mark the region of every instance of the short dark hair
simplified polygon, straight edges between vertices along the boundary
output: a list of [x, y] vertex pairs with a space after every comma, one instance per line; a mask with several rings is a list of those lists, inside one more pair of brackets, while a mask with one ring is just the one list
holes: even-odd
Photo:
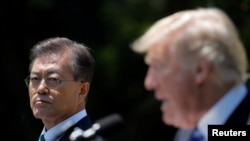
[[73, 75], [75, 80], [83, 79], [84, 81], [91, 82], [92, 80], [93, 75], [94, 71], [94, 63], [95, 61], [92, 55], [92, 50], [88, 47], [82, 43], [79, 43], [75, 41], [69, 39], [65, 37], [52, 37], [39, 42], [32, 47], [30, 54], [30, 61], [31, 61], [29, 69], [31, 71], [34, 61], [36, 58], [42, 55], [60, 53], [64, 53], [69, 50], [70, 51], [66, 53], [72, 55], [72, 67]]

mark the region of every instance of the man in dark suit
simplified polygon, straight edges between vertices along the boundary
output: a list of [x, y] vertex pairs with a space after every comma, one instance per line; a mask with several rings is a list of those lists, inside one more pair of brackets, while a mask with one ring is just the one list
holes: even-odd
[[31, 49], [30, 60], [30, 75], [25, 79], [29, 92], [30, 104], [34, 117], [41, 119], [44, 125], [41, 135], [47, 141], [70, 141], [69, 137], [75, 127], [85, 130], [91, 127], [92, 124], [85, 108], [87, 96], [88, 95], [93, 74], [94, 59], [89, 48], [82, 44], [63, 37], [54, 37], [39, 42]]
[[186, 141], [190, 139], [194, 133], [204, 141], [208, 140], [208, 125], [218, 124], [219, 125], [242, 125], [247, 124], [250, 112], [250, 93], [246, 83], [248, 76], [247, 72], [248, 68], [247, 56], [243, 45], [238, 36], [237, 31], [233, 23], [227, 15], [221, 10], [217, 8], [201, 8], [197, 9], [181, 11], [161, 19], [151, 26], [147, 32], [132, 44], [132, 49], [136, 52], [145, 53], [145, 62], [149, 67], [144, 82], [146, 89], [154, 91], [155, 98], [162, 102], [161, 108], [162, 114], [162, 118], [165, 124], [174, 126], [179, 129], [175, 137], [174, 141]]

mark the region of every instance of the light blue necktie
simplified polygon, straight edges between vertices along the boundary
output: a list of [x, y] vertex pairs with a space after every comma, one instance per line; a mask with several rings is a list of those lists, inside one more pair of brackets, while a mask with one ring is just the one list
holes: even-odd
[[189, 141], [205, 141], [205, 139], [203, 135], [201, 133], [197, 128], [195, 128], [192, 133], [190, 137]]
[[44, 134], [39, 137], [39, 141], [45, 141]]

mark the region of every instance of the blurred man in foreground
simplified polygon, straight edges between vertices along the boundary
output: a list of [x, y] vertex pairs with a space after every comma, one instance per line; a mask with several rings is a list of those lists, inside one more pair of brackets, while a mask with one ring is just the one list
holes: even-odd
[[151, 26], [147, 32], [135, 41], [132, 45], [132, 49], [136, 52], [141, 53], [145, 53], [145, 62], [148, 66], [148, 70], [144, 82], [146, 89], [154, 92], [156, 99], [162, 102], [161, 106], [162, 118], [165, 124], [180, 128], [175, 137], [175, 141], [186, 141], [192, 138], [193, 131], [198, 131], [203, 141], [208, 140], [208, 125], [218, 124], [221, 125], [242, 125], [246, 124], [250, 111], [250, 94], [248, 86], [246, 85], [248, 64], [245, 50], [243, 45], [239, 38], [237, 31], [234, 25], [227, 15], [219, 9], [213, 8], [200, 8], [198, 9], [181, 11], [161, 19]]

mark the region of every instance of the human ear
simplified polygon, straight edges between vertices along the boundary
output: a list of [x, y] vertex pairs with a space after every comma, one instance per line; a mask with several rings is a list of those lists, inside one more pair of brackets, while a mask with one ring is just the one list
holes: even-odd
[[88, 82], [81, 82], [80, 89], [79, 94], [78, 92], [79, 96], [78, 94], [80, 102], [81, 103], [83, 102], [86, 101], [87, 96], [89, 92], [90, 87], [90, 83]]
[[208, 79], [210, 72], [211, 74], [211, 69], [212, 65], [210, 61], [207, 59], [203, 57], [202, 57], [198, 59], [197, 59], [196, 72], [195, 71], [196, 79], [195, 78], [197, 85], [201, 85], [205, 83], [204, 82]]
[[81, 90], [79, 94], [82, 95], [87, 95], [89, 91], [90, 87], [90, 83], [88, 82], [80, 82], [82, 83], [81, 86]]

